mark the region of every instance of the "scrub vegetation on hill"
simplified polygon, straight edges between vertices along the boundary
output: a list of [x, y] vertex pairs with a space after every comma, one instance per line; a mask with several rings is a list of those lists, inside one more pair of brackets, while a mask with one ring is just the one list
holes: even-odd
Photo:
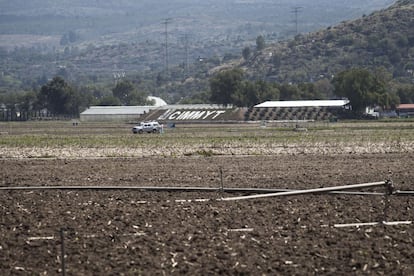
[[400, 1], [390, 8], [370, 14], [359, 19], [343, 22], [339, 24], [314, 33], [297, 35], [294, 39], [271, 45], [248, 60], [242, 66], [253, 76], [281, 82], [307, 82], [331, 77], [339, 72], [356, 67], [367, 68], [373, 70], [380, 67], [385, 68], [396, 81], [410, 83], [414, 78], [414, 65], [413, 61], [414, 51], [414, 22], [412, 18], [414, 11], [414, 1]]

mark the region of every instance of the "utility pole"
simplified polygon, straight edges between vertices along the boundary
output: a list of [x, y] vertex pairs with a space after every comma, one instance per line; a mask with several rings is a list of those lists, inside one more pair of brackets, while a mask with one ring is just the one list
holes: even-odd
[[187, 77], [189, 73], [189, 49], [188, 49], [189, 47], [188, 34], [186, 34], [184, 35], [185, 51], [185, 77]]
[[299, 34], [298, 33], [298, 14], [303, 11], [300, 10], [304, 8], [303, 7], [297, 6], [295, 7], [293, 7], [291, 12], [294, 13], [295, 17], [294, 24], [295, 22], [295, 35]]
[[161, 23], [165, 25], [165, 70], [167, 75], [168, 75], [169, 67], [169, 61], [168, 44], [168, 24], [173, 20], [170, 18], [166, 18], [168, 19], [163, 19], [165, 20]]

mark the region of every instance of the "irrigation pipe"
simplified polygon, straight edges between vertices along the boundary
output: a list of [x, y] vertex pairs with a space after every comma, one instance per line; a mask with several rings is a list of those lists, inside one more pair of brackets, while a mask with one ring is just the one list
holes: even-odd
[[394, 194], [399, 195], [414, 195], [414, 191], [408, 191], [400, 190], [396, 190]]
[[387, 226], [404, 225], [408, 225], [412, 224], [412, 221], [392, 221], [390, 222], [384, 221], [380, 222], [375, 222], [361, 223], [357, 223], [339, 224], [334, 224], [334, 227], [337, 228], [353, 227], [368, 226], [383, 225]]
[[272, 193], [246, 196], [232, 197], [222, 198], [221, 201], [232, 201], [237, 200], [252, 199], [270, 197], [284, 196], [293, 195], [297, 195], [317, 193], [324, 193], [328, 192], [346, 190], [351, 189], [374, 187], [390, 185], [388, 181], [382, 181], [380, 182], [365, 183], [359, 184], [349, 185], [329, 187], [312, 189], [281, 192]]
[[[166, 192], [170, 191], [187, 192], [214, 192], [241, 193], [258, 193], [262, 194], [294, 191], [300, 191], [302, 190], [288, 189], [260, 188], [229, 188], [195, 187], [174, 187], [140, 186], [76, 186], [70, 185], [72, 186], [14, 186], [0, 187], [0, 191], [3, 190], [31, 190], [29, 191], [38, 190], [128, 190], [151, 191], [161, 191]], [[374, 192], [343, 191], [331, 191], [330, 194], [338, 194], [361, 195], [377, 195], [382, 196], [386, 193]]]
[[0, 190], [130, 190], [153, 191], [208, 191], [215, 192], [219, 190], [218, 188], [200, 187], [174, 187], [140, 186], [73, 186], [75, 185], [67, 186], [63, 185], [61, 186], [19, 186], [11, 187], [13, 186], [5, 187], [0, 187]]
[[187, 187], [167, 186], [163, 187], [155, 186], [116, 186], [112, 185], [106, 186], [97, 186], [89, 185], [85, 186], [77, 185], [71, 185], [67, 186], [63, 185], [57, 186], [12, 186], [0, 187], [0, 191], [27, 190], [29, 191], [40, 190], [133, 190], [142, 191], [165, 192], [215, 192], [238, 193], [256, 193], [256, 195], [245, 196], [230, 198], [224, 198], [220, 200], [231, 200], [266, 197], [276, 196], [293, 195], [311, 193], [346, 194], [344, 195], [366, 195], [381, 196], [388, 195], [407, 196], [414, 195], [414, 191], [402, 190], [388, 190], [388, 192], [373, 192], [351, 191], [346, 190], [351, 189], [370, 187], [386, 185], [390, 186], [390, 182], [386, 181], [379, 182], [331, 187], [305, 190], [290, 189], [272, 188], [224, 188], [221, 184], [221, 188], [207, 187]]

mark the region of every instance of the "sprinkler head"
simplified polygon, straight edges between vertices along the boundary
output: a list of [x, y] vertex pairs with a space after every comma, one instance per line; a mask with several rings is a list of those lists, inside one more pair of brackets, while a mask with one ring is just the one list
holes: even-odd
[[393, 180], [386, 180], [386, 190], [388, 191], [386, 191], [388, 195], [396, 194], [395, 193], [395, 187], [392, 181]]

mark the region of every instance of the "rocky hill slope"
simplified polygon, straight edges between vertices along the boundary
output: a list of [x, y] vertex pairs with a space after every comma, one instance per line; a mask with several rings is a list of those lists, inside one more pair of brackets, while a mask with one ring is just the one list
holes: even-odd
[[284, 82], [302, 82], [315, 81], [319, 79], [330, 78], [338, 72], [354, 67], [360, 67], [373, 69], [382, 67], [391, 73], [394, 78], [408, 82], [414, 79], [413, 73], [414, 67], [414, 1], [410, 0], [400, 1], [390, 7], [355, 20], [343, 22], [337, 25], [317, 32], [304, 35], [298, 35], [294, 39], [271, 45], [248, 60], [240, 64], [248, 73], [251, 77]]

